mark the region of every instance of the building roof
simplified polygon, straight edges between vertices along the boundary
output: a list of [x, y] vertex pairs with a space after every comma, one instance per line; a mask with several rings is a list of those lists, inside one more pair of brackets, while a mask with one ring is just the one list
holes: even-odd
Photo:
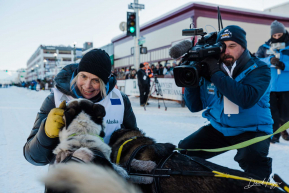
[[[194, 10], [204, 9], [216, 12], [217, 10], [218, 5], [219, 7], [223, 18], [224, 20], [223, 14], [227, 13], [233, 15], [240, 14], [249, 16], [253, 17], [257, 17], [261, 19], [269, 19], [273, 20], [277, 19], [280, 21], [286, 21], [288, 22], [283, 24], [286, 26], [289, 26], [289, 17], [285, 15], [273, 13], [254, 10], [250, 9], [246, 9], [234, 7], [220, 5], [208, 3], [198, 2], [190, 2], [179, 7], [160, 16], [152, 20], [145, 23], [140, 26], [140, 30], [141, 32], [145, 30], [172, 19], [181, 15], [188, 12], [192, 12]], [[126, 37], [126, 33], [123, 33], [110, 40], [114, 43], [123, 39], [128, 38], [132, 38], [127, 36]]]
[[269, 7], [263, 10], [266, 11], [267, 11], [267, 10], [276, 8], [281, 7], [285, 5], [288, 5], [289, 3], [289, 2], [285, 2], [271, 7]]

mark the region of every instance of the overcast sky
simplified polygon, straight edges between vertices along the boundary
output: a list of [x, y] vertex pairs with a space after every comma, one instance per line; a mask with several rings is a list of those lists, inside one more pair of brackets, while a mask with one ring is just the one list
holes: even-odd
[[[92, 41], [95, 47], [100, 47], [110, 43], [112, 38], [122, 33], [119, 29], [119, 24], [126, 19], [126, 11], [133, 11], [128, 9], [128, 4], [133, 2], [133, 0], [0, 0], [0, 52], [1, 56], [0, 65], [0, 70], [15, 70], [21, 68], [26, 68], [26, 64], [29, 58], [36, 50], [40, 44], [45, 45], [56, 45], [73, 46], [73, 42], [77, 41], [77, 47], [83, 47], [83, 43], [87, 41]], [[139, 0], [139, 4], [145, 4], [145, 9], [140, 12], [140, 24], [147, 22], [165, 13], [192, 1], [188, 0]], [[205, 0], [200, 2], [204, 2], [249, 9], [262, 10], [272, 6], [287, 2], [287, 0]]]

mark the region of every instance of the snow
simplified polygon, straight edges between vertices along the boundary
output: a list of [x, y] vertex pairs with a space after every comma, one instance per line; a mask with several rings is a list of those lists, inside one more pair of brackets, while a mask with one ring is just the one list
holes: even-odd
[[[1, 98], [0, 103], [0, 149], [1, 153], [0, 158], [0, 193], [27, 193], [25, 192], [36, 193], [43, 192], [44, 186], [38, 181], [39, 177], [47, 172], [49, 166], [35, 166], [26, 161], [23, 155], [23, 147], [31, 131], [37, 113], [41, 105], [45, 98], [49, 93], [49, 91], [40, 91], [38, 92], [16, 87], [0, 88], [0, 94]], [[177, 103], [173, 101], [165, 101], [168, 108], [166, 112], [162, 102], [160, 110], [157, 107], [157, 100], [150, 99], [150, 104], [145, 112], [139, 105], [139, 98], [134, 97], [130, 97], [133, 109], [136, 116], [138, 127], [146, 132], [147, 136], [155, 138], [157, 142], [170, 142], [177, 145], [179, 141], [192, 133], [198, 129], [203, 125], [208, 124], [207, 120], [202, 118], [200, 113], [191, 113], [187, 108], [183, 108]], [[270, 146], [269, 157], [273, 157], [273, 170], [272, 174], [277, 173], [288, 183], [289, 181], [289, 142], [280, 139], [280, 144], [274, 144]], [[233, 150], [210, 159], [210, 161], [220, 165], [235, 169], [241, 170], [234, 158], [237, 150]]]

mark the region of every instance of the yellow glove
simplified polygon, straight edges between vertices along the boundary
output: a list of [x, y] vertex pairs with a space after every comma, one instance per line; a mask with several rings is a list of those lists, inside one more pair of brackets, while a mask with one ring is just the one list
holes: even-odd
[[59, 136], [59, 131], [65, 124], [63, 119], [64, 111], [65, 107], [66, 109], [66, 101], [62, 101], [62, 102], [59, 107], [60, 108], [54, 108], [49, 112], [45, 125], [45, 131], [46, 135], [50, 138], [55, 138]]

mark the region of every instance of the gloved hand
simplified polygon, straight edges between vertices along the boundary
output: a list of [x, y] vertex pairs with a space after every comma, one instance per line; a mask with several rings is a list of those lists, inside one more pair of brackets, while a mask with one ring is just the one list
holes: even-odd
[[206, 64], [208, 66], [209, 70], [210, 77], [215, 73], [218, 71], [221, 71], [220, 65], [217, 59], [210, 57], [208, 58], [207, 58], [201, 61], [201, 63]]
[[273, 57], [270, 59], [271, 64], [276, 66], [276, 69], [279, 69], [284, 70], [285, 68], [285, 64], [282, 62], [281, 62], [279, 58]]
[[65, 124], [63, 119], [64, 111], [65, 107], [66, 109], [66, 101], [62, 101], [62, 102], [59, 107], [60, 108], [54, 108], [49, 112], [45, 125], [45, 131], [46, 135], [50, 138], [55, 138], [59, 136], [59, 131]]
[[277, 70], [278, 69], [284, 70], [285, 68], [285, 64], [283, 62], [279, 61], [279, 62], [275, 64]]
[[273, 57], [270, 59], [270, 63], [273, 65], [277, 65], [275, 64], [279, 63], [279, 58]]

